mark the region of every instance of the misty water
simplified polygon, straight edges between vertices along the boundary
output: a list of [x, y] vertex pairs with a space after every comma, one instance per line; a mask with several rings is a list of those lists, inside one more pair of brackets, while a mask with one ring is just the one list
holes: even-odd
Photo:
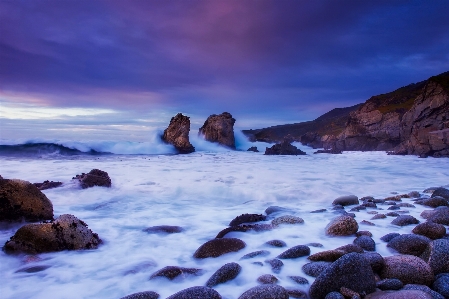
[[[335, 248], [352, 242], [354, 237], [326, 237], [323, 229], [335, 215], [331, 209], [333, 200], [342, 195], [373, 196], [377, 198], [392, 196], [391, 192], [406, 193], [449, 184], [449, 159], [422, 159], [412, 156], [389, 156], [383, 152], [346, 152], [340, 155], [313, 154], [313, 149], [296, 144], [309, 155], [303, 156], [265, 156], [262, 152], [230, 151], [195, 139], [198, 152], [187, 155], [172, 155], [172, 149], [162, 144], [96, 142], [97, 149], [109, 148], [110, 155], [82, 155], [64, 156], [54, 153], [31, 156], [0, 156], [1, 174], [4, 178], [17, 178], [33, 182], [48, 180], [64, 182], [62, 187], [43, 191], [53, 204], [55, 217], [64, 214], [72, 214], [86, 222], [91, 230], [99, 235], [104, 242], [97, 250], [53, 252], [33, 256], [0, 254], [1, 283], [0, 298], [119, 298], [132, 293], [150, 290], [159, 293], [163, 299], [187, 287], [204, 285], [211, 275], [225, 263], [236, 262], [242, 266], [242, 271], [236, 279], [214, 287], [225, 298], [237, 298], [245, 291], [257, 285], [256, 278], [263, 274], [274, 274], [279, 280], [279, 285], [307, 290], [310, 285], [298, 285], [287, 277], [294, 275], [305, 276], [312, 284], [313, 278], [304, 274], [300, 267], [309, 261], [305, 257], [283, 261], [285, 265], [279, 274], [272, 273], [270, 266], [253, 264], [273, 258], [290, 247], [313, 242], [323, 243], [323, 248], [310, 247], [312, 253]], [[287, 210], [272, 217], [289, 214], [303, 218], [306, 223], [297, 225], [283, 225], [271, 231], [261, 232], [234, 232], [225, 236], [240, 238], [248, 245], [239, 252], [226, 254], [218, 258], [194, 259], [193, 254], [199, 246], [212, 239], [237, 216], [246, 213], [263, 213], [268, 206], [282, 206]], [[360, 226], [360, 230], [372, 231], [378, 252], [384, 256], [397, 254], [380, 241], [380, 237], [390, 232], [409, 233], [413, 227], [397, 227], [389, 223], [395, 218], [373, 220], [377, 226]], [[71, 177], [95, 168], [108, 172], [112, 180], [112, 188], [96, 187], [82, 190]], [[186, 275], [173, 281], [163, 278], [149, 280], [152, 273], [166, 266], [178, 266], [204, 269], [201, 276]], [[167, 235], [145, 233], [144, 228], [158, 225], [174, 225], [184, 227], [184, 232]], [[22, 224], [2, 224], [0, 231], [0, 243], [4, 244]], [[268, 250], [271, 255], [258, 258], [239, 260], [244, 254], [263, 249]], [[286, 248], [267, 248], [264, 242], [278, 238], [288, 243]], [[415, 208], [400, 208], [422, 220], [419, 215], [424, 208], [418, 204]], [[94, 147], [93, 142], [65, 145], [84, 150]], [[373, 216], [363, 211], [355, 213], [357, 221], [368, 220]], [[45, 270], [33, 273], [20, 271], [35, 266], [47, 266]], [[238, 148], [246, 150], [251, 144], [239, 137]], [[309, 212], [327, 207], [327, 213], [313, 213]], [[259, 150], [264, 150], [267, 144], [258, 143]], [[386, 210], [389, 206], [378, 206]]]

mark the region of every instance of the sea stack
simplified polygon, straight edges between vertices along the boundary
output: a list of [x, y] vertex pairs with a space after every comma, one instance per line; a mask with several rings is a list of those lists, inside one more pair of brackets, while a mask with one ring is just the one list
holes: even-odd
[[190, 122], [190, 117], [186, 116], [179, 112], [176, 116], [172, 117], [168, 128], [164, 130], [164, 133], [161, 139], [165, 142], [173, 145], [179, 153], [184, 154], [192, 153], [196, 150], [192, 145], [189, 140]]
[[223, 112], [222, 114], [218, 115], [213, 114], [208, 117], [204, 124], [199, 130], [199, 135], [203, 135], [206, 140], [212, 142], [218, 143], [235, 150], [235, 140], [233, 127], [236, 120], [232, 116], [229, 112]]

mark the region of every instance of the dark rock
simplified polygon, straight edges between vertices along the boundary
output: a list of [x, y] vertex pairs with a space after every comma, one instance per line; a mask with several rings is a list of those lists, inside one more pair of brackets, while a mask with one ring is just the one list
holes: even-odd
[[308, 298], [307, 293], [306, 293], [303, 291], [298, 289], [286, 288], [286, 289], [288, 293], [291, 298], [306, 299]]
[[51, 267], [52, 266], [44, 265], [40, 265], [38, 266], [34, 266], [22, 268], [14, 272], [17, 273], [34, 273], [41, 272]]
[[198, 276], [202, 275], [203, 271], [201, 269], [193, 268], [186, 268], [175, 266], [167, 266], [157, 271], [150, 276], [150, 280], [159, 277], [164, 277], [170, 279], [168, 280], [172, 280], [180, 276], [183, 278], [187, 275], [193, 275]]
[[238, 299], [289, 299], [289, 295], [287, 291], [282, 287], [277, 285], [271, 284], [267, 285], [262, 285], [254, 287], [248, 290], [238, 297]]
[[242, 240], [235, 238], [222, 238], [220, 239], [214, 239], [207, 242], [199, 247], [194, 254], [193, 257], [201, 259], [211, 257], [217, 257], [230, 252], [237, 252], [247, 246]]
[[353, 299], [361, 299], [361, 298], [360, 294], [348, 288], [342, 287], [340, 289], [340, 293], [345, 297]]
[[256, 257], [262, 257], [267, 256], [271, 253], [269, 251], [263, 250], [259, 250], [261, 251], [257, 251], [249, 253], [241, 257], [240, 260], [248, 259]]
[[375, 244], [374, 240], [370, 237], [366, 236], [359, 236], [361, 237], [357, 237], [353, 242], [354, 244], [359, 246], [365, 250], [370, 251], [375, 251]]
[[199, 135], [203, 135], [205, 139], [210, 142], [218, 143], [235, 150], [235, 142], [234, 131], [233, 127], [236, 121], [229, 112], [224, 112], [218, 116], [214, 114], [208, 117], [204, 124], [199, 130]]
[[370, 219], [372, 220], [383, 219], [387, 218], [387, 216], [383, 214], [377, 214]]
[[432, 193], [431, 197], [437, 197], [437, 196], [447, 199], [445, 200], [449, 200], [449, 189], [443, 188], [442, 187], [435, 189], [436, 190]]
[[225, 229], [221, 231], [217, 234], [216, 238], [222, 238], [227, 234], [231, 232], [242, 232], [253, 231], [258, 232], [271, 230], [273, 227], [269, 224], [247, 224], [249, 225], [244, 225], [232, 226]]
[[281, 270], [284, 265], [282, 261], [278, 259], [273, 259], [269, 260], [266, 260], [265, 263], [269, 264], [271, 267], [273, 272], [276, 273], [280, 273]]
[[291, 141], [284, 139], [281, 143], [277, 144], [274, 145], [270, 148], [267, 147], [265, 151], [265, 155], [306, 155], [306, 153], [296, 147], [292, 145], [291, 146]]
[[422, 291], [416, 290], [401, 290], [397, 291], [377, 291], [366, 296], [364, 299], [432, 299], [432, 296]]
[[417, 204], [428, 206], [434, 208], [441, 206], [449, 206], [449, 204], [448, 200], [447, 200], [442, 197], [438, 197], [427, 198], [425, 199], [416, 201]]
[[182, 154], [186, 154], [191, 153], [195, 151], [195, 149], [192, 145], [189, 140], [190, 124], [190, 119], [188, 116], [184, 116], [182, 113], [178, 113], [177, 115], [171, 118], [169, 126], [164, 131], [162, 138], [163, 141], [174, 146], [177, 151]]
[[356, 233], [356, 237], [365, 236], [371, 237], [373, 236], [371, 232], [367, 231], [359, 231]]
[[438, 239], [443, 238], [446, 234], [446, 229], [444, 225], [431, 222], [427, 222], [419, 224], [411, 231], [415, 234], [422, 235], [431, 239]]
[[291, 215], [283, 215], [272, 220], [271, 224], [275, 227], [280, 225], [283, 224], [303, 224], [304, 222], [304, 220], [302, 218]]
[[397, 205], [396, 202], [392, 201], [385, 201], [384, 203], [385, 205], [389, 205], [393, 206]]
[[27, 224], [21, 227], [10, 240], [5, 243], [4, 250], [8, 253], [15, 253], [22, 252], [31, 254], [56, 251], [69, 250], [96, 249], [101, 242], [100, 238], [88, 228], [86, 223], [72, 215], [64, 214], [54, 221], [36, 224]]
[[97, 169], [93, 169], [88, 173], [86, 174], [84, 173], [80, 175], [76, 175], [73, 179], [77, 179], [80, 183], [80, 186], [84, 189], [96, 186], [109, 187], [111, 187], [111, 180], [107, 172]]
[[195, 299], [199, 298], [204, 299], [222, 299], [221, 295], [218, 292], [211, 288], [200, 286], [194, 286], [196, 287], [191, 287], [180, 291], [168, 297], [167, 299]]
[[438, 275], [435, 280], [432, 286], [432, 289], [444, 296], [446, 299], [449, 298], [449, 274], [445, 274], [447, 275]]
[[386, 246], [392, 248], [400, 253], [409, 255], [420, 256], [424, 251], [427, 247], [431, 240], [428, 238], [420, 235], [410, 234], [403, 234], [392, 239]]
[[282, 259], [293, 259], [301, 257], [310, 255], [310, 249], [308, 246], [302, 245], [297, 245], [299, 246], [295, 246], [285, 251], [278, 256], [277, 257], [277, 258]]
[[344, 210], [345, 209], [343, 205], [337, 204], [333, 206], [332, 210]]
[[392, 221], [391, 224], [399, 226], [404, 226], [408, 225], [417, 224], [419, 223], [419, 220], [412, 216], [408, 215], [403, 215], [399, 216]]
[[396, 256], [384, 257], [385, 265], [380, 274], [381, 279], [394, 278], [401, 280], [405, 284], [417, 284], [430, 285], [434, 279], [434, 275], [429, 265], [421, 259], [415, 256], [409, 255], [400, 255]]
[[121, 299], [157, 299], [161, 296], [157, 293], [152, 291], [143, 291], [145, 292], [140, 292], [131, 294], [127, 296], [120, 298]]
[[385, 242], [389, 242], [394, 238], [400, 236], [400, 234], [398, 233], [389, 233], [380, 238], [380, 240], [384, 241]]
[[62, 182], [58, 182], [50, 181], [47, 180], [42, 183], [32, 183], [40, 190], [44, 190], [58, 187], [62, 185], [63, 184]]
[[257, 278], [257, 280], [259, 283], [266, 284], [276, 284], [278, 281], [278, 279], [274, 276], [270, 274], [264, 274]]
[[307, 246], [320, 248], [324, 247], [321, 243], [317, 243], [314, 242], [305, 244]]
[[449, 273], [449, 239], [438, 239], [429, 243], [427, 248], [421, 256], [422, 259], [427, 262], [433, 271], [435, 275], [442, 273]]
[[430, 194], [434, 192], [436, 189], [441, 188], [439, 187], [428, 187], [430, 188], [426, 188], [423, 192], [424, 193], [430, 193]]
[[159, 234], [157, 233], [167, 234], [180, 233], [183, 231], [184, 231], [182, 227], [176, 226], [160, 225], [162, 226], [153, 226], [145, 229], [142, 231], [152, 234]]
[[341, 293], [335, 291], [328, 293], [325, 297], [325, 299], [345, 299], [345, 298]]
[[380, 281], [377, 282], [376, 285], [377, 288], [384, 291], [389, 290], [399, 290], [403, 287], [403, 283], [398, 279], [394, 279], [394, 278], [392, 279], [384, 279]]
[[314, 277], [318, 277], [322, 272], [328, 268], [329, 268], [332, 263], [332, 262], [319, 261], [317, 262], [313, 262], [304, 264], [302, 267], [303, 272], [308, 275]]
[[247, 149], [249, 150], [246, 151], [258, 152], [259, 152], [259, 151], [256, 146], [253, 146]]
[[440, 207], [436, 208], [427, 220], [432, 222], [441, 224], [445, 225], [449, 225], [449, 207]]
[[400, 203], [395, 206], [401, 207], [410, 208], [416, 208], [415, 206], [409, 203]]
[[421, 196], [419, 192], [417, 191], [413, 191], [409, 193], [408, 192], [408, 196], [411, 198], [419, 198]]
[[360, 246], [352, 244], [347, 244], [349, 245], [342, 246], [337, 248], [333, 250], [329, 250], [316, 253], [309, 256], [308, 259], [314, 261], [324, 261], [333, 262], [335, 261], [344, 255], [348, 253], [354, 252], [361, 253], [363, 252], [363, 250]]
[[240, 265], [236, 263], [232, 262], [224, 265], [213, 274], [206, 283], [207, 288], [208, 287], [213, 287], [219, 284], [224, 283], [233, 279], [238, 276], [242, 269]]
[[305, 284], [309, 284], [309, 282], [306, 278], [299, 276], [288, 276], [288, 278], [289, 278], [295, 282], [295, 283], [304, 285]]
[[358, 198], [357, 196], [353, 195], [345, 195], [347, 196], [342, 196], [335, 199], [332, 204], [335, 205], [340, 205], [345, 206], [352, 205], [356, 205], [359, 203]]
[[19, 180], [1, 179], [0, 182], [0, 221], [20, 221], [23, 219], [30, 221], [49, 220], [53, 219], [53, 206], [50, 200], [34, 185], [26, 181]]
[[354, 211], [358, 212], [362, 210], [366, 210], [366, 207], [361, 205], [357, 206], [353, 208], [352, 207], [350, 211]]
[[400, 210], [400, 207], [397, 205], [393, 205], [391, 206], [386, 210]]
[[327, 211], [327, 209], [320, 209], [312, 211], [309, 213], [322, 213]]
[[325, 149], [323, 150], [318, 150], [313, 153], [315, 154], [342, 154], [342, 151], [337, 149]]
[[370, 293], [375, 291], [375, 276], [367, 260], [361, 254], [355, 253], [350, 253], [345, 255], [336, 261], [328, 268], [318, 276], [311, 286], [309, 292], [311, 298], [313, 299], [324, 298], [329, 293], [333, 291], [338, 291], [341, 287], [345, 287], [359, 293]]
[[384, 215], [391, 217], [395, 217], [400, 216], [400, 214], [396, 212], [390, 212]]
[[259, 214], [243, 214], [239, 216], [238, 216], [232, 220], [229, 224], [229, 226], [237, 226], [241, 224], [257, 222], [266, 220], [266, 216]]
[[368, 208], [377, 208], [377, 207], [376, 203], [372, 202], [366, 202], [361, 205]]
[[385, 264], [383, 257], [378, 253], [376, 252], [366, 252], [362, 254], [367, 260], [371, 266], [372, 270], [376, 273], [381, 271], [383, 268]]
[[371, 226], [375, 226], [375, 224], [369, 221], [363, 220], [360, 222], [360, 224], [365, 225]]
[[270, 240], [269, 242], [268, 240], [265, 244], [275, 247], [286, 247], [287, 245], [284, 241], [280, 240]]
[[265, 210], [266, 215], [267, 214], [268, 215], [279, 212], [285, 212], [290, 210], [287, 209], [282, 207], [276, 206], [271, 206], [269, 207]]
[[417, 290], [422, 291], [432, 296], [433, 299], [446, 299], [442, 295], [434, 291], [427, 286], [414, 284], [408, 284], [404, 286], [403, 290]]
[[351, 235], [356, 233], [358, 229], [358, 224], [356, 220], [349, 216], [339, 216], [331, 221], [327, 226], [325, 230], [325, 234], [332, 236], [344, 236]]

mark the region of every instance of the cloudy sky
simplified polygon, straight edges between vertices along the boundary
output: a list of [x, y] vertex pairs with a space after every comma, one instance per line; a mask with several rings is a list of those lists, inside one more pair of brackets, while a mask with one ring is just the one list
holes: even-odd
[[387, 92], [449, 70], [449, 0], [420, 1], [393, 1], [201, 0], [133, 1], [117, 0], [50, 0], [1, 0], [0, 8], [0, 138], [63, 137], [72, 138], [81, 134], [95, 138], [144, 138], [147, 131], [167, 126], [172, 116], [179, 111], [191, 116], [192, 128], [197, 129], [210, 114], [227, 111], [233, 114], [238, 128], [258, 128], [272, 125], [310, 120], [333, 108], [350, 106], [367, 100], [370, 96]]

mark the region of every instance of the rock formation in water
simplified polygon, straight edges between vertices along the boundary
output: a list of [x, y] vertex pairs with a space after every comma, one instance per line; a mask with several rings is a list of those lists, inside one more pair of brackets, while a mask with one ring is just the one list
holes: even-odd
[[50, 200], [34, 185], [26, 181], [20, 180], [0, 179], [0, 221], [20, 221], [24, 219], [28, 221], [51, 220], [53, 219], [53, 206]]
[[84, 189], [96, 186], [109, 187], [111, 187], [111, 180], [107, 172], [97, 169], [93, 169], [88, 173], [82, 173], [81, 175], [77, 175], [71, 179], [77, 179], [79, 182], [81, 187]]
[[273, 146], [269, 148], [267, 146], [265, 153], [265, 155], [306, 155], [306, 153], [296, 147], [290, 144], [292, 143], [291, 139], [287, 137], [281, 143], [273, 145]]
[[179, 112], [176, 116], [172, 117], [169, 126], [165, 129], [163, 134], [162, 139], [165, 142], [173, 145], [179, 153], [184, 154], [192, 153], [196, 150], [192, 145], [189, 140], [190, 122], [190, 117], [186, 116]]
[[199, 134], [204, 136], [205, 140], [223, 145], [232, 149], [235, 149], [235, 142], [234, 131], [233, 127], [236, 121], [229, 112], [224, 112], [218, 116], [214, 114], [208, 117], [204, 124], [199, 130]]

